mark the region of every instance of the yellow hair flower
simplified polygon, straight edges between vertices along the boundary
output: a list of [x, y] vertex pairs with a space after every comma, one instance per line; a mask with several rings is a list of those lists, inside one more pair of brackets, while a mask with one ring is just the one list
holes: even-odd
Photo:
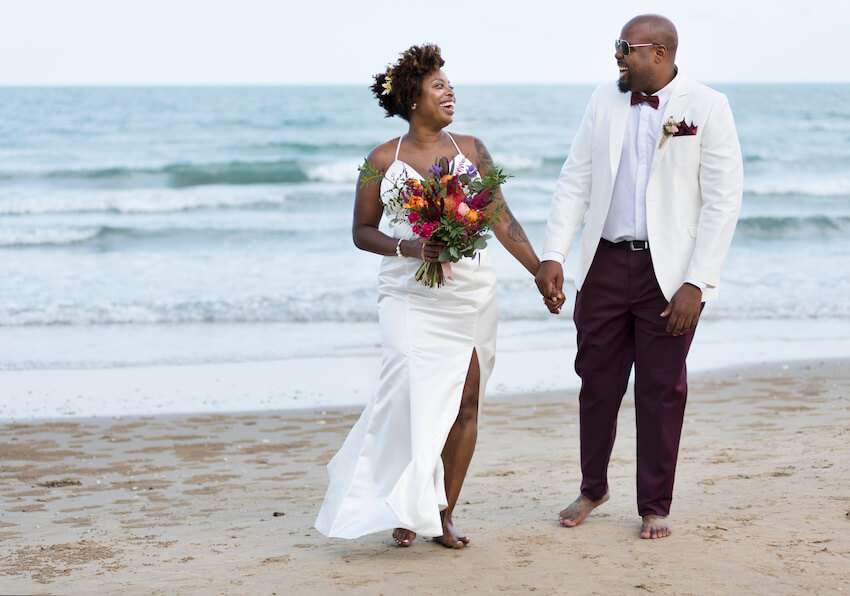
[[383, 90], [381, 94], [382, 95], [386, 95], [391, 94], [392, 88], [391, 90], [392, 77], [390, 76], [386, 76], [386, 80], [383, 84]]

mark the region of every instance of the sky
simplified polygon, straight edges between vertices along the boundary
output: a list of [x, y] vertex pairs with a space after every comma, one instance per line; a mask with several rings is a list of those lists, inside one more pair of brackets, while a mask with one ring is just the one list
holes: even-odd
[[410, 45], [431, 41], [441, 46], [453, 84], [592, 83], [616, 76], [612, 44], [626, 20], [647, 11], [662, 14], [673, 20], [679, 31], [678, 65], [689, 77], [706, 82], [850, 82], [847, 35], [850, 22], [850, 3], [846, 0], [654, 0], [464, 0], [417, 2], [405, 0], [0, 0], [0, 86], [40, 85], [365, 84]]

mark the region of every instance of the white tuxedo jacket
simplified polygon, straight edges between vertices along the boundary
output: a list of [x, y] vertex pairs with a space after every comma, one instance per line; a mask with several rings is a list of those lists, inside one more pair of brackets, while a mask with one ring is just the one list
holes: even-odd
[[[646, 213], [649, 247], [656, 276], [664, 296], [669, 300], [687, 278], [707, 283], [702, 299], [716, 298], [720, 271], [731, 243], [742, 200], [743, 172], [741, 152], [731, 110], [725, 95], [684, 78], [679, 73], [662, 119], [665, 123], [672, 116], [677, 123], [683, 120], [698, 127], [696, 135], [668, 137], [661, 147], [655, 146], [646, 194]], [[586, 110], [559, 177], [548, 222], [544, 250], [567, 255], [579, 230], [584, 222], [580, 260], [575, 280], [576, 287], [580, 290], [593, 260], [608, 212], [624, 140], [630, 105], [630, 94], [620, 92], [614, 83], [597, 86]]]

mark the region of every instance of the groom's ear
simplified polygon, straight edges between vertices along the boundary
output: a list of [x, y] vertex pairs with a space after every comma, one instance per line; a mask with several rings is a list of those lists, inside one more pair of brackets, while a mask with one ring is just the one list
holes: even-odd
[[668, 53], [666, 46], [662, 45], [657, 45], [653, 47], [655, 62], [658, 63], [662, 63], [667, 59]]

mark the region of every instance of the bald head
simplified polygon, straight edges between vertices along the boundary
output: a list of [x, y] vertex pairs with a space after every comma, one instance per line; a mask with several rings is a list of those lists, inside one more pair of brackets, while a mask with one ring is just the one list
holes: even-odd
[[678, 35], [674, 24], [668, 19], [660, 15], [652, 14], [639, 15], [630, 20], [623, 28], [624, 31], [629, 30], [641, 31], [649, 39], [666, 47], [670, 62], [674, 62], [678, 44]]

